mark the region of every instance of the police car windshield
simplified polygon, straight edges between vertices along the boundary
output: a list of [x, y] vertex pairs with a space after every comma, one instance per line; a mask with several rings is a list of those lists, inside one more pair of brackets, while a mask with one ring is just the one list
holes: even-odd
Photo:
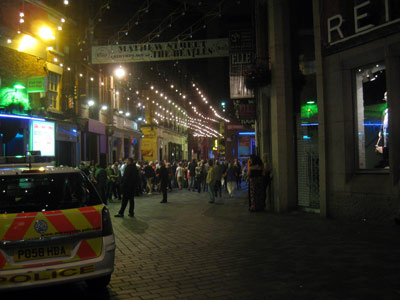
[[58, 210], [96, 205], [102, 203], [95, 189], [85, 176], [79, 173], [59, 173], [57, 174], [25, 174], [9, 176], [0, 176], [0, 213], [15, 213], [45, 211]]

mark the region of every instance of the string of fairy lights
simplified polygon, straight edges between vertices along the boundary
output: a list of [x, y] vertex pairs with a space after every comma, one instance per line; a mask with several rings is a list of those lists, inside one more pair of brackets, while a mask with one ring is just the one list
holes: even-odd
[[[194, 136], [215, 137], [222, 136], [219, 132], [212, 128], [209, 123], [218, 123], [216, 118], [229, 123], [229, 120], [221, 116], [212, 105], [208, 105], [209, 101], [197, 84], [193, 82], [192, 86], [195, 92], [203, 103], [211, 110], [215, 118], [204, 115], [194, 103], [199, 101], [196, 99], [187, 99], [187, 96], [173, 84], [170, 85], [171, 91], [175, 92], [174, 98], [178, 96], [181, 100], [175, 102], [171, 96], [167, 96], [165, 92], [160, 91], [152, 86], [149, 89], [155, 93], [153, 100], [136, 90], [136, 100], [137, 106], [143, 113], [146, 109], [150, 109], [150, 105], [154, 105], [154, 118], [152, 119], [156, 124], [160, 124], [160, 121], [173, 121], [180, 126], [192, 130]], [[172, 23], [176, 21], [189, 9], [185, 1], [183, 7], [179, 7], [163, 19], [168, 22], [168, 24], [161, 22], [157, 29], [152, 31], [142, 39], [149, 41], [150, 37], [154, 37], [154, 32], [161, 33], [160, 26], [166, 26], [165, 29], [170, 28]], [[142, 14], [147, 14], [153, 1], [146, 0], [141, 7], [121, 29], [117, 35], [111, 38], [118, 40], [122, 39], [120, 32], [128, 32], [133, 24], [137, 23]], [[76, 71], [78, 78], [85, 79], [84, 73], [88, 74], [90, 82], [95, 82], [95, 76], [89, 73], [93, 73], [100, 76], [102, 74], [82, 63], [86, 68], [86, 72], [82, 72]], [[65, 66], [62, 57], [54, 55], [53, 59], [53, 63], [57, 64], [68, 72], [75, 71], [69, 66]], [[104, 14], [104, 10], [110, 9], [111, 0], [108, 0], [101, 6], [99, 12], [95, 15], [98, 16], [97, 22], [101, 22], [101, 15]], [[49, 40], [55, 40], [54, 34], [50, 29], [45, 29], [38, 35]], [[57, 31], [62, 31], [67, 18], [62, 15], [57, 26]], [[131, 87], [127, 88], [120, 86], [128, 97], [124, 98], [129, 102], [133, 92]], [[19, 24], [21, 25], [25, 23], [24, 5], [19, 13]], [[119, 109], [115, 111], [121, 115], [130, 116], [130, 112]], [[191, 110], [190, 115], [179, 102], [184, 102]], [[14, 42], [12, 38], [8, 36], [7, 43], [10, 44]], [[63, 0], [63, 4], [67, 6], [71, 3], [67, 0]], [[107, 105], [102, 104], [101, 110], [108, 109]], [[46, 49], [51, 52], [55, 50], [51, 46]], [[193, 25], [190, 28], [191, 33], [195, 33]], [[217, 6], [221, 7], [224, 1], [220, 1]], [[119, 95], [119, 91], [115, 90], [113, 95]], [[143, 122], [146, 123], [151, 120], [144, 119]], [[22, 33], [19, 27], [17, 34]], [[100, 81], [101, 86], [104, 86], [104, 82]], [[215, 16], [215, 10], [210, 14]], [[92, 99], [88, 102], [94, 102]]]
[[[147, 90], [151, 91], [150, 97], [145, 95], [136, 90], [137, 99], [145, 99], [145, 102], [149, 102], [146, 106], [140, 102], [138, 103], [138, 107], [149, 109], [152, 115], [149, 121], [159, 125], [161, 121], [173, 122], [177, 125], [187, 128], [193, 131], [194, 136], [214, 137], [223, 136], [214, 129], [209, 126], [205, 120], [190, 117], [184, 108], [177, 102], [180, 102], [172, 99], [178, 95], [180, 99], [186, 100], [186, 95], [182, 94], [172, 83], [170, 86], [171, 90], [166, 92], [159, 89], [153, 85], [149, 86]], [[171, 94], [171, 91], [174, 92], [172, 97], [166, 93]]]
[[[163, 18], [153, 29], [140, 39], [135, 40], [135, 43], [144, 45], [160, 37], [165, 32], [173, 27], [181, 19], [187, 15], [190, 10], [194, 10], [194, 6], [184, 0], [183, 3], [179, 4], [176, 9], [175, 9]], [[186, 27], [177, 35], [170, 40], [185, 40], [193, 37], [193, 34], [206, 29], [208, 24], [214, 19], [222, 16], [222, 9], [223, 5], [232, 5], [232, 1], [220, 0], [209, 10], [205, 12], [203, 16], [196, 20], [190, 25]], [[113, 35], [108, 40], [108, 44], [113, 44], [111, 43], [119, 44], [120, 41], [128, 36], [130, 31], [134, 30], [140, 23], [140, 21], [144, 15], [148, 13], [151, 5], [153, 1], [146, 0], [133, 16]], [[201, 6], [203, 1], [198, 1], [196, 6]], [[233, 3], [240, 4], [240, 0], [237, 0]], [[228, 4], [224, 3], [228, 2]]]
[[[205, 104], [207, 109], [211, 110], [215, 117], [227, 123], [231, 121], [221, 116], [218, 112], [213, 106], [208, 104], [209, 102], [205, 94], [199, 87], [199, 85], [192, 81], [191, 84], [192, 89], [193, 87], [193, 93], [199, 97], [201, 101]], [[204, 120], [213, 122], [218, 123], [218, 121], [210, 117], [206, 116], [199, 111], [198, 107], [193, 104], [192, 101], [194, 102], [194, 100], [193, 100], [188, 102], [188, 103], [196, 115]], [[171, 85], [171, 89], [172, 89], [184, 99], [188, 98], [185, 94], [178, 89], [172, 84]], [[164, 81], [169, 82], [171, 82], [166, 76], [159, 72], [157, 74], [158, 76], [162, 76], [164, 77]], [[151, 71], [154, 71], [154, 68], [150, 68]], [[174, 64], [175, 67], [178, 64]], [[187, 77], [187, 75], [184, 76]]]
[[[156, 100], [152, 100], [148, 97], [145, 99], [152, 102], [150, 103], [157, 108], [153, 112], [158, 118], [154, 117], [153, 120], [156, 124], [160, 124], [159, 119], [163, 121], [174, 121], [178, 124], [186, 128], [193, 130], [195, 136], [215, 137], [222, 136], [219, 132], [212, 128], [203, 120], [190, 117], [183, 107], [178, 104], [174, 101], [164, 92], [159, 90], [152, 85], [149, 89], [153, 92], [154, 97], [158, 97], [160, 102], [164, 102], [164, 105]], [[179, 92], [179, 90], [175, 89], [176, 94], [177, 93], [183, 98], [181, 99], [186, 99], [186, 96]], [[171, 89], [175, 88], [174, 85], [171, 85]]]

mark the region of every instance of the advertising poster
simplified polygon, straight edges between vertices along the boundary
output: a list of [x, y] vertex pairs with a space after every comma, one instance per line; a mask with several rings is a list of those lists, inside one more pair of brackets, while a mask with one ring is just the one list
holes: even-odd
[[37, 151], [41, 151], [41, 156], [55, 156], [55, 122], [37, 121], [33, 120], [31, 123], [30, 146], [30, 150]]

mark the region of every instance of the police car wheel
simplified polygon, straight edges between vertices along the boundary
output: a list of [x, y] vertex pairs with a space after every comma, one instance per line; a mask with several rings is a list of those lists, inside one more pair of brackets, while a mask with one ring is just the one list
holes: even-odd
[[105, 276], [86, 280], [86, 284], [87, 284], [89, 288], [95, 288], [97, 289], [102, 288], [106, 288], [109, 283], [111, 278], [111, 274]]

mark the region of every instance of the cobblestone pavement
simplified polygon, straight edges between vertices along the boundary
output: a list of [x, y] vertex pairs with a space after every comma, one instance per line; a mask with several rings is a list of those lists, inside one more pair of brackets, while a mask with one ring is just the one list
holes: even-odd
[[[175, 190], [168, 194], [168, 204], [160, 204], [161, 197], [158, 193], [148, 196], [136, 197], [135, 217], [112, 218], [117, 241], [116, 263], [111, 282], [107, 291], [88, 291], [83, 283], [49, 288], [45, 292], [46, 296], [64, 299], [200, 299], [347, 299], [400, 299], [399, 269], [400, 245], [400, 227], [393, 225], [371, 224], [367, 221], [351, 221], [323, 219], [316, 215], [296, 212], [282, 215], [270, 213], [249, 213], [247, 209], [247, 191], [243, 190], [233, 198], [228, 198], [226, 193], [213, 204], [208, 204], [208, 194]], [[43, 288], [28, 291], [0, 294], [1, 299], [43, 297]], [[117, 214], [120, 203], [109, 203], [112, 213]]]

